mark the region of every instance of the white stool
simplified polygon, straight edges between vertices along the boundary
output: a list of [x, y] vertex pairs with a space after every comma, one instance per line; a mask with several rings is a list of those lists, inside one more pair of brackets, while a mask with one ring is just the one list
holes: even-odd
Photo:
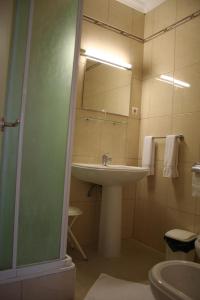
[[73, 217], [72, 218], [71, 222], [69, 222], [68, 229], [68, 238], [69, 236], [81, 254], [84, 259], [84, 260], [88, 260], [87, 256], [86, 255], [72, 231], [72, 227], [77, 218], [82, 214], [82, 212], [79, 208], [70, 206], [69, 208], [68, 215], [69, 217]]

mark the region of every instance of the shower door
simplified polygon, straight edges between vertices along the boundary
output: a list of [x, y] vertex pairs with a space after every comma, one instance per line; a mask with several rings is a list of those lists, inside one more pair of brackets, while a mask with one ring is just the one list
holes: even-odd
[[[1, 40], [0, 51], [0, 63], [1, 69], [0, 86], [0, 100], [1, 104], [0, 113], [0, 117], [5, 119], [6, 121], [13, 122], [19, 118], [20, 118], [23, 79], [25, 60], [27, 34], [29, 10], [29, 2], [25, 0], [20, 1], [8, 0], [0, 2], [0, 36]], [[12, 268], [13, 255], [14, 225], [15, 207], [16, 185], [17, 157], [18, 151], [19, 124], [15, 124], [18, 126], [11, 128], [7, 127], [1, 128], [0, 135], [0, 270], [8, 269]], [[1, 120], [1, 126], [3, 123], [1, 118]]]
[[80, 34], [81, 0], [22, 0], [14, 1], [14, 20], [12, 44], [10, 55], [10, 62], [4, 118], [11, 123], [19, 118], [21, 124], [12, 128], [5, 127], [3, 134], [3, 142], [1, 158], [0, 186], [0, 270], [19, 268], [23, 266], [64, 259], [65, 253], [67, 202], [70, 168], [70, 160], [72, 117], [74, 95]]

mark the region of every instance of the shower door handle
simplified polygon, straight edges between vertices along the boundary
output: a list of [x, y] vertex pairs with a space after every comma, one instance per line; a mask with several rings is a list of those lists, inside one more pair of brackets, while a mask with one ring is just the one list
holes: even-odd
[[11, 127], [16, 127], [20, 124], [20, 120], [18, 118], [17, 120], [13, 122], [8, 122], [4, 120], [6, 119], [2, 118], [1, 117], [0, 124], [0, 128], [3, 133], [5, 127], [9, 127], [13, 128]]

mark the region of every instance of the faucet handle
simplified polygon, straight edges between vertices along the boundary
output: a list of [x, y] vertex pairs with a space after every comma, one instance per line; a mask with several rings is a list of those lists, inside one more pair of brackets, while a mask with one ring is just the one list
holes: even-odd
[[102, 155], [102, 163], [105, 167], [107, 164], [107, 163], [112, 161], [112, 159], [113, 158], [109, 157], [109, 153], [106, 153]]

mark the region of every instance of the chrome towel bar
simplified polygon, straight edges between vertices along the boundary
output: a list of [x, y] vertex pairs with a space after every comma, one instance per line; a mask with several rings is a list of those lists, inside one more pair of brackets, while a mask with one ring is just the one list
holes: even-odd
[[[153, 137], [153, 139], [164, 139], [167, 137], [165, 136], [157, 136]], [[181, 140], [184, 140], [184, 136], [181, 134], [175, 136]]]

